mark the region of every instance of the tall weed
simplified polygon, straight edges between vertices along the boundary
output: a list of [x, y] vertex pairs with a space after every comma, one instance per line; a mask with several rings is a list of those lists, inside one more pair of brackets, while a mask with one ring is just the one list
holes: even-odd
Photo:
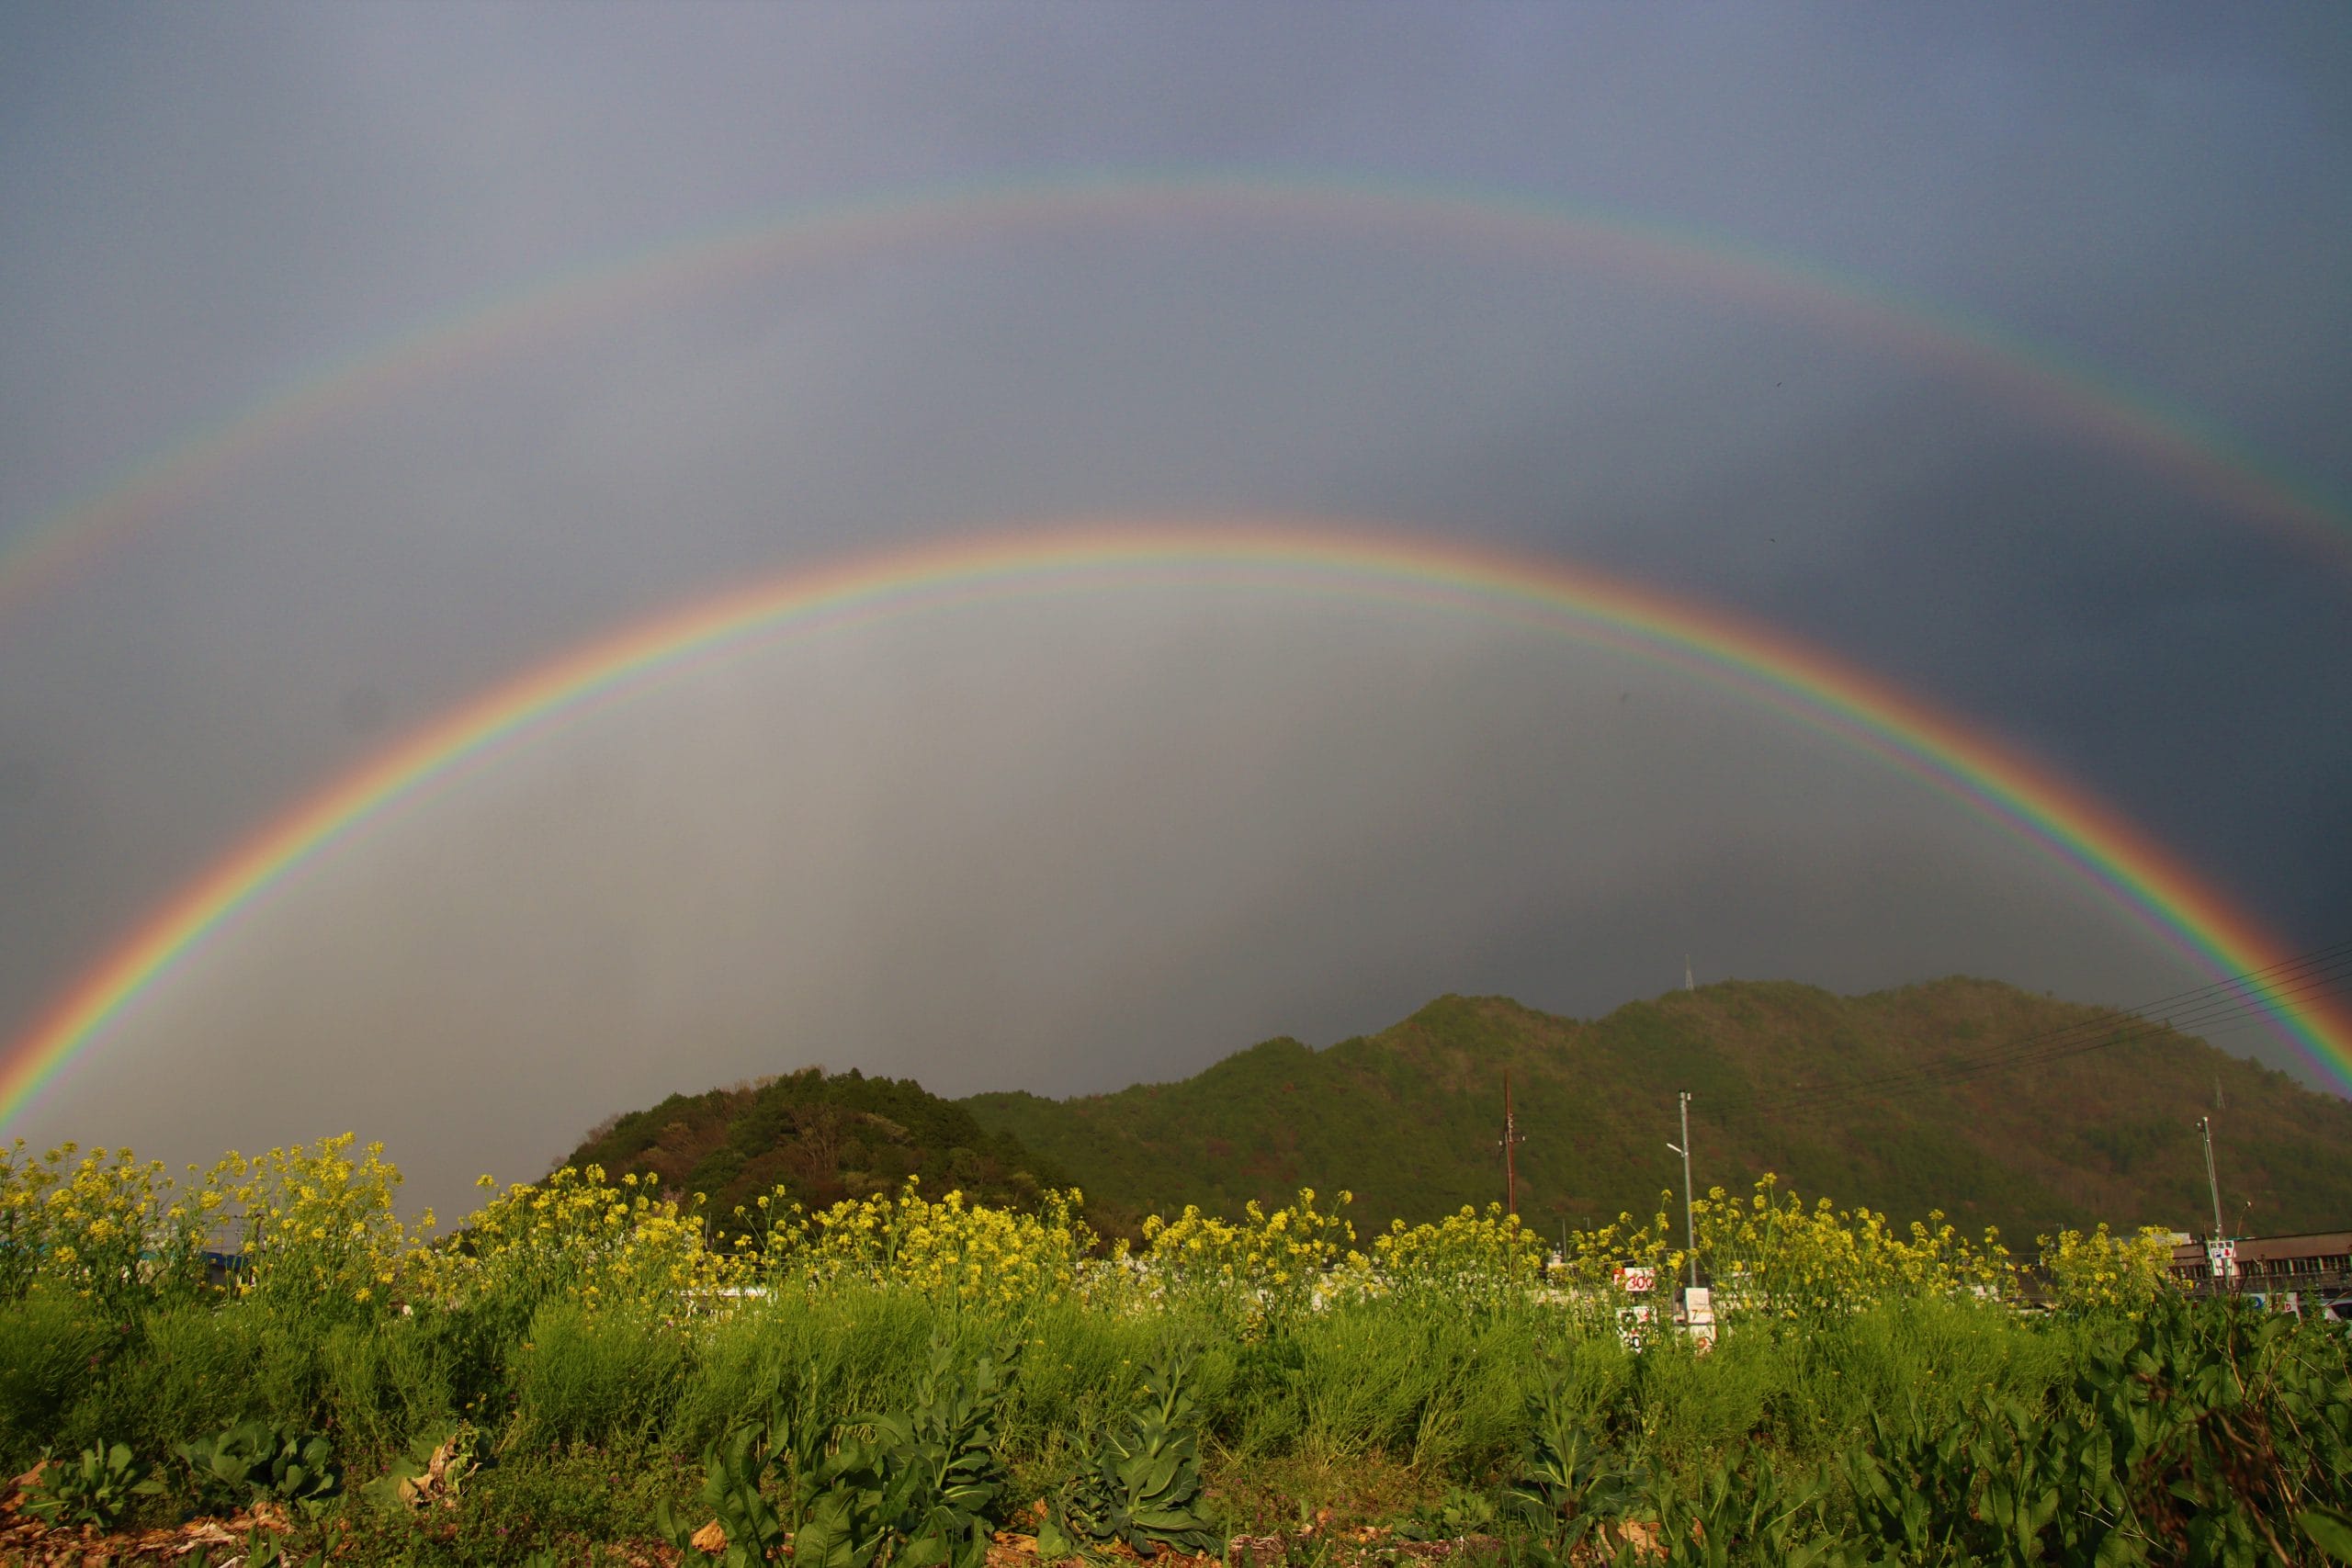
[[1534, 1371], [1534, 1338], [1523, 1315], [1471, 1316], [1429, 1311], [1424, 1303], [1376, 1302], [1318, 1315], [1295, 1329], [1301, 1353], [1297, 1382], [1302, 1409], [1302, 1441], [1309, 1453], [1331, 1457], [1379, 1453], [1411, 1455], [1417, 1463], [1445, 1472], [1482, 1468], [1517, 1446], [1524, 1428], [1522, 1404]]
[[1872, 1414], [1916, 1408], [1938, 1425], [1956, 1418], [1969, 1400], [1991, 1393], [2038, 1404], [2069, 1381], [2079, 1348], [2077, 1325], [2065, 1320], [2026, 1322], [1995, 1303], [1925, 1299], [1884, 1303], [1839, 1320], [1770, 1336], [1790, 1371], [1772, 1400], [1768, 1432], [1781, 1448], [1824, 1461], [1865, 1433]]
[[685, 1333], [628, 1311], [596, 1312], [578, 1303], [558, 1301], [543, 1305], [531, 1320], [529, 1336], [517, 1355], [515, 1426], [518, 1441], [538, 1449], [584, 1443], [624, 1449], [636, 1449], [660, 1430], [690, 1376], [693, 1348]]
[[348, 1459], [379, 1469], [422, 1434], [453, 1426], [459, 1407], [447, 1337], [431, 1319], [392, 1318], [379, 1325], [338, 1324], [327, 1333], [320, 1347], [319, 1371], [324, 1404], [335, 1414]]
[[28, 1467], [60, 1429], [69, 1410], [123, 1338], [121, 1333], [99, 1321], [75, 1295], [37, 1289], [21, 1300], [0, 1303], [0, 1461], [11, 1475]]
[[1640, 1449], [1658, 1472], [1668, 1475], [1698, 1472], [1713, 1457], [1740, 1448], [1765, 1426], [1768, 1412], [1787, 1396], [1793, 1374], [1792, 1352], [1795, 1337], [1735, 1333], [1726, 1336], [1704, 1357], [1696, 1353], [1687, 1341], [1669, 1337], [1635, 1357], [1625, 1393], [1626, 1415]]
[[182, 1441], [254, 1416], [307, 1427], [316, 1408], [315, 1342], [264, 1307], [238, 1302], [216, 1307], [191, 1301], [150, 1313], [126, 1334], [123, 1349], [86, 1389], [60, 1428], [61, 1446], [80, 1446], [115, 1438], [130, 1441], [141, 1453], [163, 1454]]
[[772, 1299], [752, 1299], [695, 1331], [695, 1364], [687, 1371], [665, 1429], [668, 1442], [679, 1451], [695, 1453], [738, 1425], [763, 1418], [773, 1399], [781, 1396], [790, 1407], [820, 1410], [837, 1421], [863, 1410], [889, 1407], [910, 1397], [924, 1367], [934, 1330], [953, 1317], [924, 1296], [881, 1288], [854, 1286], [817, 1295], [792, 1290]]

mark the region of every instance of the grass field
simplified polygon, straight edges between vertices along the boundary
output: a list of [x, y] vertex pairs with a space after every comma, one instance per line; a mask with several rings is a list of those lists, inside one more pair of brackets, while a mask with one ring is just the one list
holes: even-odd
[[[2352, 1382], [2340, 1331], [2171, 1297], [2154, 1247], [2101, 1234], [2052, 1238], [2036, 1256], [2059, 1310], [2018, 1313], [2017, 1268], [1997, 1245], [1759, 1193], [1707, 1205], [1698, 1259], [1726, 1303], [1722, 1342], [1704, 1355], [1670, 1331], [1630, 1348], [1611, 1280], [1618, 1264], [1681, 1265], [1657, 1220], [1576, 1236], [1561, 1262], [1497, 1213], [1358, 1240], [1339, 1204], [1302, 1200], [1233, 1225], [1189, 1214], [1151, 1227], [1136, 1249], [1103, 1249], [1067, 1207], [1021, 1214], [903, 1193], [808, 1217], [779, 1200], [717, 1224], [582, 1171], [501, 1192], [439, 1242], [399, 1222], [391, 1170], [341, 1139], [172, 1182], [126, 1156], [11, 1156], [0, 1191], [0, 1448], [13, 1471], [54, 1457], [16, 1497], [0, 1548], [27, 1562], [113, 1550], [193, 1517], [261, 1518], [292, 1555], [353, 1562], [758, 1562], [855, 1568], [1163, 1552], [1307, 1564], [1470, 1551], [1540, 1562], [2310, 1562], [2352, 1550]], [[245, 1260], [225, 1290], [207, 1282], [204, 1250], [229, 1239]]]

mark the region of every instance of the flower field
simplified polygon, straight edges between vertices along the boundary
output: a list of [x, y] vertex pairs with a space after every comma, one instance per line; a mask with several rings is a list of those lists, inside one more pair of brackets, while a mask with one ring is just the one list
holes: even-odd
[[1088, 1229], [1072, 1193], [1018, 1213], [905, 1190], [808, 1214], [780, 1193], [718, 1217], [588, 1168], [498, 1190], [449, 1232], [400, 1217], [397, 1170], [348, 1137], [176, 1175], [122, 1152], [0, 1151], [0, 1457], [19, 1473], [0, 1549], [28, 1562], [175, 1551], [364, 1562], [767, 1562], [860, 1568], [1172, 1553], [1301, 1563], [1480, 1554], [1547, 1562], [2308, 1562], [2352, 1553], [2352, 1382], [2340, 1331], [2174, 1297], [2162, 1236], [2064, 1234], [2016, 1258], [1998, 1239], [1800, 1199], [1771, 1183], [1696, 1204], [1698, 1268], [1713, 1284], [1723, 1336], [1707, 1354], [1657, 1323], [1633, 1336], [1620, 1269], [1688, 1268], [1664, 1213], [1571, 1236], [1561, 1254], [1498, 1210], [1359, 1235], [1343, 1192], [1226, 1221], [1189, 1211], [1109, 1244]]

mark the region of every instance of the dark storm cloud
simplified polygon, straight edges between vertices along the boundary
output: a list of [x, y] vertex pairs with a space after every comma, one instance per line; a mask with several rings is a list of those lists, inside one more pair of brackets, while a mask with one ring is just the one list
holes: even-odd
[[[946, 237], [649, 300], [345, 411], [172, 502], [137, 537], [0, 629], [0, 1028], [12, 1028], [161, 898], [291, 802], [484, 685], [651, 610], [757, 573], [978, 525], [1094, 512], [1335, 512], [1564, 556], [1770, 618], [2013, 739], [2116, 801], [2301, 945], [2352, 928], [2349, 576], [2082, 426], [1896, 345], [1674, 278], [1374, 230], [1145, 220]], [[2352, 491], [2352, 65], [2333, 12], [2120, 13], [1098, 6], [10, 11], [0, 24], [0, 539], [146, 452], [301, 375], [521, 281], [820, 201], [1035, 175], [1195, 167], [1340, 171], [1622, 210], [1850, 272], [2110, 372], [2335, 495]], [[162, 987], [119, 1048], [188, 1082], [144, 1101], [95, 1055], [40, 1132], [113, 1133], [321, 1039], [434, 1071], [497, 1045], [478, 1126], [400, 1124], [427, 1168], [527, 1166], [614, 1104], [769, 1066], [774, 1052], [1056, 1089], [1164, 1075], [1278, 1029], [1328, 1040], [1455, 988], [1592, 1010], [1671, 983], [1688, 944], [1709, 970], [1865, 986], [1962, 966], [2111, 1001], [2171, 988], [2173, 961], [1952, 810], [1700, 698], [1466, 640], [1306, 620], [1239, 631], [1220, 662], [1176, 625], [1107, 655], [1073, 630], [994, 622], [988, 642], [863, 644], [797, 750], [757, 716], [809, 701], [797, 675], [680, 701], [417, 814]], [[246, 1109], [287, 1137], [353, 1122], [332, 1051]], [[967, 789], [932, 788], [968, 714], [935, 694], [991, 657], [1034, 679], [975, 684], [1008, 729], [967, 739]], [[544, 1123], [501, 1145], [500, 1116], [567, 1062]], [[797, 779], [822, 843], [758, 807], [766, 777]], [[809, 954], [790, 996], [768, 984], [775, 951]], [[1603, 834], [1542, 783], [1589, 790]]]

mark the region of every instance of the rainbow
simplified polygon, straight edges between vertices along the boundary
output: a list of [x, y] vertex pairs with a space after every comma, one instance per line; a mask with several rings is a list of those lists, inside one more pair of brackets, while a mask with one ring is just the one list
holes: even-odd
[[[16, 1116], [118, 1018], [243, 908], [400, 804], [593, 708], [761, 640], [1008, 595], [1054, 595], [1196, 583], [1431, 605], [1611, 647], [1731, 691], [1912, 773], [2059, 862], [2148, 929], [2216, 975], [2247, 975], [2285, 958], [2280, 942], [2108, 807], [1916, 699], [1781, 633], [1720, 611], [1568, 566], [1365, 529], [1277, 520], [1199, 522], [1119, 519], [942, 542], [797, 572], [685, 605], [593, 642], [497, 687], [412, 735], [264, 829], [165, 904], [63, 994], [0, 1061], [0, 1126]], [[2352, 1020], [2329, 1001], [2247, 987], [2245, 993], [2334, 1083], [2352, 1091]]]
[[2211, 426], [2039, 343], [1844, 275], [1690, 230], [1497, 191], [1258, 174], [1099, 176], [928, 191], [808, 209], [754, 224], [674, 239], [614, 260], [533, 278], [327, 366], [188, 434], [28, 526], [0, 548], [0, 616], [10, 614], [239, 462], [414, 383], [657, 299], [762, 276], [776, 268], [901, 246], [1063, 226], [1194, 224], [1236, 220], [1268, 225], [1337, 225], [1462, 248], [1476, 242], [1532, 251], [1813, 321], [1945, 367], [2095, 440], [2136, 455], [2221, 504], [2309, 541], [2352, 564], [2352, 515]]

